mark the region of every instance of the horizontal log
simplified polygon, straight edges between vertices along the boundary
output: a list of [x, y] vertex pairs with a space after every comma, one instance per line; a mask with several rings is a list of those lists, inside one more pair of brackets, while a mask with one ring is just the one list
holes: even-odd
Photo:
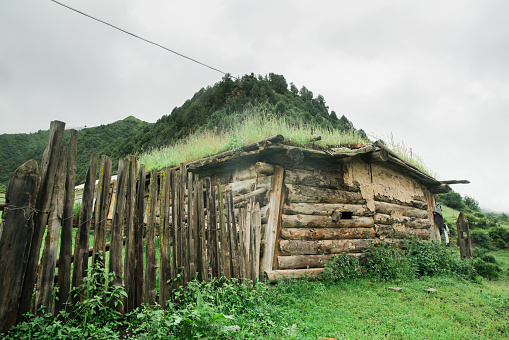
[[432, 224], [431, 220], [427, 219], [420, 219], [411, 217], [401, 216], [393, 216], [385, 214], [381, 214], [377, 213], [374, 218], [375, 223], [380, 224], [388, 225], [397, 224], [402, 224], [409, 228], [422, 229], [426, 229], [431, 228]]
[[[291, 269], [314, 268], [323, 268], [333, 255], [296, 255], [294, 256], [278, 256], [278, 269]], [[352, 253], [346, 255], [360, 258], [363, 254], [361, 253]]]
[[431, 229], [420, 229], [404, 228], [399, 228], [387, 225], [380, 225], [376, 224], [375, 227], [375, 232], [377, 237], [384, 237], [401, 239], [415, 237], [425, 240], [429, 239], [431, 235]]
[[365, 205], [351, 204], [341, 204], [319, 203], [290, 203], [285, 205], [283, 209], [283, 213], [289, 215], [295, 215], [299, 214], [308, 215], [313, 215], [330, 216], [336, 211], [345, 212], [349, 212], [356, 216], [372, 216], [373, 214]]
[[381, 202], [375, 202], [375, 206], [376, 212], [384, 214], [392, 215], [393, 214], [424, 219], [429, 219], [428, 210], [423, 210], [416, 208], [389, 203]]
[[308, 269], [284, 270], [269, 270], [265, 271], [265, 274], [270, 283], [275, 283], [279, 280], [289, 279], [294, 278], [300, 279], [301, 278], [315, 278], [319, 276], [323, 272], [324, 268], [312, 268]]
[[375, 201], [390, 203], [417, 208], [423, 210], [427, 210], [428, 206], [426, 202], [417, 197], [414, 199], [408, 202], [404, 202], [394, 198], [379, 194], [375, 194]]
[[372, 217], [359, 217], [355, 216], [350, 219], [341, 219], [336, 221], [330, 216], [306, 215], [302, 215], [282, 215], [282, 228], [366, 228], [374, 226], [374, 221]]
[[339, 189], [343, 188], [343, 179], [342, 174], [338, 172], [337, 174], [330, 173], [296, 169], [292, 170], [286, 169], [285, 172], [285, 183], [290, 184], [304, 185], [308, 186], [335, 189]]
[[267, 188], [267, 189], [271, 187], [272, 180], [272, 176], [260, 176], [262, 177], [249, 179], [246, 180], [229, 183], [222, 186], [222, 190], [225, 191], [231, 190], [234, 196], [245, 194], [252, 192], [256, 186], [259, 190], [259, 188]]
[[281, 231], [281, 238], [287, 240], [328, 240], [351, 239], [366, 239], [375, 237], [375, 228], [341, 228], [339, 229], [333, 228], [284, 228]]
[[266, 175], [272, 175], [274, 172], [274, 166], [270, 164], [262, 162], [257, 162], [255, 165], [255, 169], [256, 173]]
[[5, 207], [8, 207], [9, 205], [9, 203], [0, 203], [0, 211], [3, 211]]
[[237, 196], [233, 198], [233, 204], [241, 202], [253, 197], [263, 194], [267, 192], [267, 188], [260, 188], [249, 193]]
[[284, 255], [309, 255], [332, 254], [338, 254], [344, 252], [360, 252], [365, 249], [369, 248], [374, 241], [371, 239], [354, 239], [350, 240], [325, 240], [315, 241], [293, 240], [280, 240], [280, 252]]
[[324, 188], [320, 188], [309, 186], [289, 184], [285, 184], [288, 190], [288, 201], [291, 203], [338, 203], [361, 204], [367, 203], [360, 193]]

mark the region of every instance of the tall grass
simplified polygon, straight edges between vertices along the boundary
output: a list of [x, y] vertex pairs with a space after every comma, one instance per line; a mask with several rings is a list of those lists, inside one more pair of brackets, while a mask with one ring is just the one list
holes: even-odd
[[[369, 140], [362, 138], [360, 134], [353, 130], [345, 132], [318, 127], [303, 121], [277, 115], [262, 107], [248, 107], [243, 112], [230, 115], [219, 124], [221, 128], [216, 127], [211, 130], [202, 129], [193, 133], [186, 138], [178, 141], [173, 145], [149, 151], [138, 156], [139, 162], [146, 165], [147, 169], [160, 169], [167, 166], [175, 166], [181, 163], [186, 163], [225, 151], [235, 149], [271, 136], [280, 134], [284, 136], [285, 140], [301, 146], [307, 147], [314, 145], [325, 148], [353, 144], [372, 144]], [[425, 164], [423, 160], [410, 149], [405, 147], [404, 143], [395, 143], [391, 135], [389, 147], [404, 159], [413, 164], [432, 176], [436, 176]], [[315, 136], [320, 136], [322, 140], [314, 141]]]

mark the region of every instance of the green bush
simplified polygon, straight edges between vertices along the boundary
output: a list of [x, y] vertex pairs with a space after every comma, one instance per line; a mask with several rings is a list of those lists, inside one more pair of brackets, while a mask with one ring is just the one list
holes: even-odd
[[486, 262], [481, 259], [475, 259], [474, 262], [474, 266], [477, 273], [481, 276], [488, 279], [493, 280], [499, 278], [499, 276], [502, 271], [500, 267], [497, 264], [489, 262]]
[[438, 201], [444, 205], [457, 210], [462, 210], [465, 208], [465, 204], [460, 194], [453, 191], [450, 191], [450, 192], [438, 195]]
[[489, 249], [493, 248], [493, 243], [492, 245], [491, 239], [487, 231], [483, 230], [471, 230], [470, 233], [470, 237], [472, 242], [476, 245], [480, 247], [485, 249]]
[[499, 240], [502, 240], [507, 243], [509, 243], [509, 229], [504, 228], [499, 226], [491, 229], [488, 232], [493, 241]]
[[385, 243], [381, 243], [377, 244], [373, 244], [371, 247], [364, 251], [365, 256], [364, 267], [366, 276], [376, 280], [386, 281], [404, 278], [408, 273], [408, 263], [402, 252], [398, 248], [391, 244]]
[[331, 282], [339, 282], [344, 281], [350, 279], [355, 279], [361, 277], [362, 273], [358, 258], [356, 257], [349, 256], [345, 253], [338, 255], [333, 255], [327, 264], [321, 277], [321, 279]]

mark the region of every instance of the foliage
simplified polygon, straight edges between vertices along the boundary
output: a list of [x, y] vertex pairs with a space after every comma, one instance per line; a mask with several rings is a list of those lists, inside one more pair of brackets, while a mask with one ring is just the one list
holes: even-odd
[[325, 267], [323, 274], [321, 275], [321, 279], [325, 281], [335, 282], [339, 282], [347, 280], [356, 279], [362, 276], [361, 267], [359, 263], [358, 257], [354, 256], [349, 256], [345, 253], [340, 254], [331, 256]]
[[487, 231], [478, 229], [474, 230], [470, 230], [470, 237], [472, 242], [476, 245], [482, 248], [489, 249], [491, 249], [493, 246], [491, 239]]
[[494, 279], [498, 279], [500, 274], [502, 270], [497, 264], [490, 261], [485, 261], [484, 259], [486, 258], [478, 258], [474, 260], [473, 264], [476, 271], [479, 275], [487, 279], [494, 280]]
[[509, 229], [499, 226], [498, 227], [492, 228], [488, 231], [489, 235], [493, 241], [494, 241], [498, 248], [503, 249], [508, 247], [509, 243]]
[[460, 194], [451, 190], [447, 193], [437, 195], [438, 202], [439, 202], [444, 205], [454, 209], [462, 211], [465, 207], [465, 204]]
[[472, 197], [467, 195], [463, 198], [465, 205], [473, 211], [481, 211], [478, 201]]

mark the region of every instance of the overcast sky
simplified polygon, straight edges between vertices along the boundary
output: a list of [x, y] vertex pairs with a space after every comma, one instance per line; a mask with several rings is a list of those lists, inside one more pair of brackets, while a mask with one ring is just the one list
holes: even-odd
[[[509, 213], [509, 145], [505, 139], [509, 126], [509, 0], [395, 1], [370, 0], [364, 1], [238, 1], [156, 1], [96, 0], [78, 1], [60, 0], [65, 4], [138, 35], [236, 76], [253, 73], [265, 75], [271, 72], [284, 75], [287, 81], [324, 96], [329, 107], [372, 136], [386, 138], [392, 133], [396, 141], [402, 141], [420, 155], [441, 179], [469, 179], [471, 184], [453, 186], [454, 190], [477, 199], [483, 208]], [[24, 133], [49, 129], [50, 120], [62, 120], [70, 127], [94, 126], [113, 122], [131, 115], [149, 122], [154, 122], [190, 97], [201, 88], [221, 81], [221, 74], [113, 29], [47, 0], [0, 0], [0, 133]]]

